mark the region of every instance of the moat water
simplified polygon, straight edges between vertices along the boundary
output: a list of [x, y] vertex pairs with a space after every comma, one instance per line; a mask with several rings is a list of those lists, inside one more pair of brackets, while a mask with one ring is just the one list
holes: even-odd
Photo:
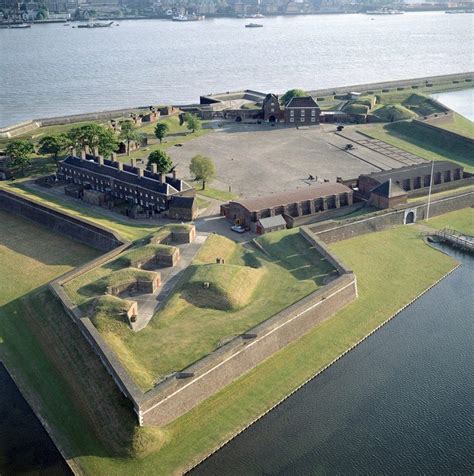
[[26, 474], [31, 475], [54, 476], [66, 476], [73, 475], [71, 471], [40, 422], [24, 399], [5, 368], [0, 361], [0, 475], [4, 476]]
[[0, 126], [27, 119], [150, 104], [196, 102], [201, 94], [246, 88], [279, 93], [294, 87], [312, 89], [469, 71], [474, 69], [472, 49], [473, 15], [446, 15], [441, 11], [390, 16], [350, 15], [288, 16], [261, 19], [264, 28], [250, 29], [243, 27], [249, 20], [225, 18], [186, 23], [158, 20], [121, 21], [119, 27], [89, 30], [54, 24], [37, 25], [25, 30], [0, 29]]
[[472, 357], [474, 308], [474, 257], [444, 248], [461, 262], [462, 266], [347, 355], [196, 468], [192, 475], [304, 475], [309, 474], [338, 475], [398, 474], [465, 475], [474, 474], [474, 422], [473, 418], [474, 368]]
[[450, 92], [437, 94], [433, 94], [432, 96], [446, 106], [464, 116], [474, 122], [474, 89], [469, 89], [467, 90]]

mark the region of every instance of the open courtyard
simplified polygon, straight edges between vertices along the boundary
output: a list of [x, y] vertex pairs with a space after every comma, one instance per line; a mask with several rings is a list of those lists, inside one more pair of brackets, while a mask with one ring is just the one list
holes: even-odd
[[[254, 124], [212, 123], [216, 132], [201, 136], [178, 147], [170, 147], [168, 151], [181, 174], [187, 174], [192, 157], [199, 154], [212, 158], [217, 167], [217, 178], [213, 185], [217, 188], [231, 191], [243, 197], [251, 197], [316, 185], [316, 181], [309, 181], [307, 176], [312, 175], [321, 181], [326, 179], [334, 182], [339, 175], [344, 179], [357, 178], [359, 175], [408, 165], [335, 133], [337, 128], [331, 124], [298, 128], [277, 126], [273, 127], [268, 124]], [[343, 150], [349, 142], [354, 147], [349, 151]], [[346, 126], [345, 130], [353, 130], [354, 126]]]

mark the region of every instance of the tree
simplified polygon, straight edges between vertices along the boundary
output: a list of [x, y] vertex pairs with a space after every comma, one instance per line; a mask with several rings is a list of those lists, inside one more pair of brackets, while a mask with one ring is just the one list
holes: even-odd
[[26, 167], [31, 164], [31, 155], [35, 152], [33, 144], [31, 142], [23, 140], [11, 141], [13, 142], [8, 143], [5, 149], [6, 154], [10, 157], [11, 165], [14, 167], [20, 167], [23, 175], [24, 175]]
[[120, 122], [121, 127], [121, 131], [119, 137], [127, 143], [127, 155], [130, 156], [130, 146], [131, 142], [140, 142], [140, 136], [135, 130], [135, 126], [132, 120], [126, 120]]
[[39, 147], [38, 152], [42, 154], [49, 154], [53, 157], [57, 166], [58, 160], [59, 154], [67, 149], [70, 144], [68, 137], [64, 134], [57, 134], [59, 135], [44, 136], [39, 142]]
[[148, 167], [152, 164], [157, 164], [157, 170], [162, 173], [167, 173], [173, 168], [173, 164], [172, 160], [164, 151], [160, 150], [155, 151], [151, 152], [148, 158]]
[[83, 148], [88, 145], [92, 151], [97, 146], [101, 155], [109, 156], [117, 150], [119, 142], [117, 137], [113, 130], [98, 124], [92, 123], [83, 126], [74, 128], [69, 131], [68, 136], [73, 145]]
[[201, 121], [196, 115], [188, 113], [185, 117], [185, 121], [188, 129], [192, 130], [193, 133], [198, 130], [202, 129], [202, 123]]
[[298, 89], [292, 89], [288, 91], [280, 98], [281, 104], [286, 105], [289, 101], [295, 97], [303, 97], [307, 95], [304, 90]]
[[168, 133], [169, 129], [167, 124], [162, 122], [158, 122], [156, 126], [154, 132], [157, 139], [159, 139], [161, 145], [163, 139], [165, 138]]
[[216, 169], [212, 159], [201, 155], [197, 155], [192, 158], [189, 168], [191, 173], [195, 180], [202, 180], [202, 188], [204, 191], [207, 180], [208, 182], [215, 178], [216, 174]]

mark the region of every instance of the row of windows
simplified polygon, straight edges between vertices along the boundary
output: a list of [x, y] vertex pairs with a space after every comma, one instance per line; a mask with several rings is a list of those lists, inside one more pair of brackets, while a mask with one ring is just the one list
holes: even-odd
[[[295, 122], [295, 118], [294, 117], [290, 117], [290, 122]], [[311, 122], [316, 122], [316, 118], [315, 117], [311, 117]], [[305, 122], [305, 117], [301, 117], [300, 120], [300, 122]]]
[[[316, 111], [317, 110], [313, 109], [311, 111], [311, 116], [316, 116]], [[294, 110], [290, 110], [290, 116], [295, 116], [295, 112]], [[303, 108], [300, 113], [301, 116], [305, 116], [305, 111]]]

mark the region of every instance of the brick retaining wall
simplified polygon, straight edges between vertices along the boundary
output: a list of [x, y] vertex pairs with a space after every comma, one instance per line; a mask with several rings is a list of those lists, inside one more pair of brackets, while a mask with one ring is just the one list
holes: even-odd
[[70, 238], [102, 251], [109, 251], [123, 244], [120, 238], [112, 231], [99, 225], [54, 209], [40, 204], [7, 190], [0, 189], [0, 208], [12, 213], [17, 214], [34, 221], [52, 230], [52, 231], [66, 235]]

